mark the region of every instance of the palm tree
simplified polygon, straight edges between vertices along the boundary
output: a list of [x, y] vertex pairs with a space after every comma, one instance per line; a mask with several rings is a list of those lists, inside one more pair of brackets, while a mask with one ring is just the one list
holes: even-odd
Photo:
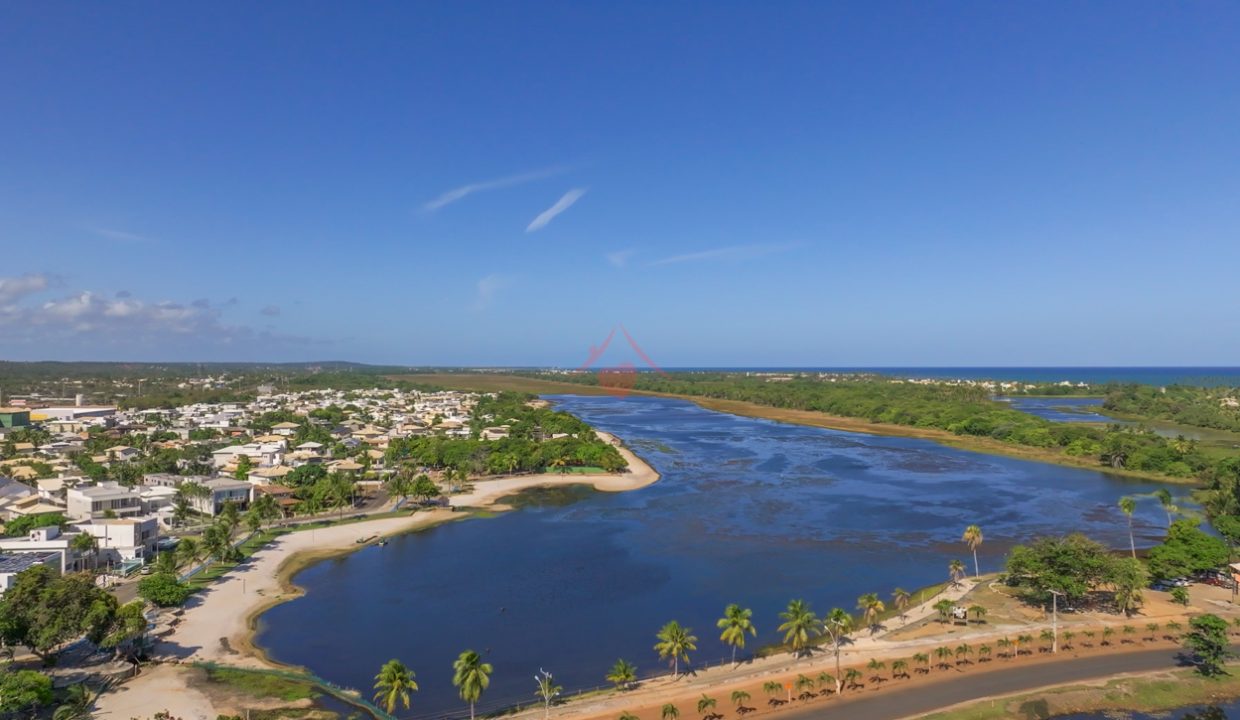
[[825, 692], [830, 692], [832, 687], [836, 687], [836, 677], [827, 672], [823, 671], [817, 677], [817, 682], [820, 687], [822, 687]]
[[978, 605], [973, 605], [968, 608], [967, 613], [975, 615], [975, 621], [980, 623], [983, 617], [987, 615], [988, 611], [984, 606]]
[[90, 720], [92, 715], [91, 708], [99, 693], [95, 693], [84, 683], [76, 683], [65, 688], [64, 702], [57, 707], [52, 716], [52, 720]]
[[878, 616], [885, 610], [885, 606], [876, 593], [868, 593], [859, 597], [857, 605], [858, 609], [862, 610], [866, 623], [870, 626], [871, 636], [875, 633], [878, 627]]
[[725, 609], [723, 617], [717, 621], [717, 627], [723, 630], [719, 639], [732, 648], [732, 665], [736, 667], [736, 652], [738, 648], [744, 648], [746, 632], [756, 637], [756, 629], [751, 620], [752, 613], [750, 609], [741, 607], [737, 604], [729, 604]]
[[1087, 640], [1083, 643], [1088, 647], [1093, 647], [1093, 639], [1097, 633], [1092, 630], [1085, 630], [1083, 633]]
[[927, 653], [919, 652], [914, 654], [913, 659], [915, 663], [925, 665], [925, 672], [928, 673], [930, 668], [930, 655]]
[[[1021, 652], [1020, 647], [1023, 645], [1027, 647], [1031, 645], [1034, 641], [1034, 637], [1030, 634], [1021, 634], [1017, 636], [1016, 654], [1019, 656]], [[1027, 653], [1031, 651], [1026, 650]]]
[[1013, 646], [1013, 642], [1006, 636], [997, 641], [997, 647], [999, 648], [1001, 657], [1010, 656], [1007, 651]]
[[[1125, 636], [1134, 635], [1137, 631], [1136, 626], [1128, 625], [1123, 625], [1122, 628], [1122, 634]], [[1125, 640], [1122, 642], [1127, 643], [1132, 642], [1129, 640]]]
[[1135, 499], [1129, 496], [1119, 498], [1118, 505], [1121, 510], [1127, 517], [1131, 552], [1133, 559], [1136, 559], [1135, 546], [1135, 541], [1133, 533], [1133, 515], [1135, 511], [1136, 503]]
[[1105, 646], [1112, 644], [1110, 638], [1114, 635], [1115, 631], [1113, 627], [1108, 626], [1103, 628], [1102, 635], [1102, 640], [1101, 644]]
[[939, 661], [939, 666], [946, 667], [950, 664], [946, 661], [953, 656], [953, 650], [949, 647], [941, 646], [936, 648], [934, 652]]
[[992, 650], [988, 644], [983, 644], [978, 647], [979, 662], [989, 661]]
[[382, 666], [380, 671], [376, 676], [374, 701], [384, 706], [388, 715], [392, 714], [399, 701], [407, 711], [410, 707], [411, 692], [416, 692], [419, 688], [414, 679], [414, 673], [397, 659], [392, 659]]
[[771, 697], [770, 702], [775, 703], [775, 696], [784, 694], [784, 688], [782, 684], [777, 681], [768, 681], [763, 684], [763, 691], [767, 693]]
[[892, 592], [893, 607], [900, 613], [901, 621], [906, 621], [906, 610], [909, 604], [911, 596], [910, 593], [902, 588], [897, 588]]
[[544, 718], [549, 718], [549, 711], [550, 705], [553, 701], [563, 690], [562, 686], [555, 685], [552, 674], [540, 668], [540, 672], [534, 676], [538, 687], [535, 694], [543, 701], [545, 710], [544, 714]]
[[1157, 634], [1160, 628], [1159, 624], [1155, 622], [1150, 622], [1152, 623], [1147, 623], [1146, 628], [1149, 634], [1146, 639], [1150, 641], [1155, 641], [1157, 638]]
[[709, 710], [713, 710], [717, 705], [716, 698], [710, 697], [703, 693], [697, 702], [697, 712], [704, 715]]
[[671, 658], [673, 669], [673, 678], [678, 677], [679, 662], [682, 658], [687, 664], [689, 660], [688, 652], [696, 650], [696, 637], [691, 634], [691, 629], [683, 627], [676, 621], [670, 621], [661, 628], [657, 634], [658, 643], [653, 647], [658, 653], [660, 659]]
[[621, 658], [617, 660], [605, 678], [606, 680], [615, 684], [618, 689], [631, 687], [636, 681], [636, 674], [637, 670], [636, 666]]
[[984, 539], [982, 531], [978, 525], [972, 524], [967, 527], [962, 536], [962, 541], [965, 542], [972, 552], [975, 564], [975, 578], [980, 576], [980, 568], [978, 562], [977, 547], [981, 545]]
[[472, 650], [463, 651], [453, 664], [454, 674], [452, 682], [458, 688], [460, 698], [470, 704], [470, 720], [474, 720], [475, 705], [488, 685], [493, 668], [489, 663], [484, 663], [478, 653]]
[[1169, 490], [1165, 488], [1159, 488], [1155, 494], [1166, 514], [1168, 527], [1173, 523], [1173, 515], [1179, 512], [1178, 507], [1173, 503], [1173, 499]]
[[191, 563], [196, 561], [201, 557], [202, 549], [198, 541], [191, 537], [184, 537], [177, 543], [175, 551], [180, 558], [182, 563]]
[[1055, 641], [1055, 634], [1053, 630], [1049, 629], [1045, 629], [1040, 632], [1039, 638], [1042, 642], [1051, 644], [1052, 648], [1044, 648], [1042, 652], [1048, 651], [1052, 649]]
[[1174, 637], [1178, 636], [1178, 634], [1181, 630], [1183, 626], [1177, 621], [1172, 621], [1167, 622], [1166, 627], [1167, 631]]
[[845, 684], [851, 688], [857, 687], [861, 683], [857, 682], [863, 677], [861, 671], [855, 668], [850, 668], [845, 672], [844, 679]]
[[678, 709], [673, 703], [667, 703], [662, 706], [661, 715], [662, 720], [678, 720], [680, 714]]
[[882, 680], [882, 678], [879, 674], [880, 671], [886, 668], [886, 663], [873, 657], [867, 665], [867, 668], [873, 673], [870, 680], [877, 682]]
[[640, 720], [637, 716], [627, 711], [623, 711], [617, 720]]
[[832, 608], [823, 619], [823, 631], [830, 637], [835, 658], [836, 671], [835, 676], [841, 680], [837, 680], [836, 691], [838, 695], [843, 689], [840, 663], [840, 653], [842, 645], [853, 628], [853, 617], [841, 608]]
[[901, 659], [893, 661], [891, 666], [893, 679], [898, 676], [904, 677], [908, 677], [907, 667], [908, 669], [908, 661]]
[[1062, 634], [1064, 644], [1063, 646], [1065, 649], [1073, 647], [1073, 641], [1076, 635], [1073, 631], [1069, 630], [1065, 630]]
[[949, 564], [949, 575], [950, 581], [953, 587], [959, 586], [959, 582], [965, 575], [965, 567], [963, 562], [958, 559], [954, 559]]
[[795, 656], [801, 654], [808, 645], [813, 636], [817, 633], [818, 621], [816, 616], [805, 601], [797, 599], [790, 601], [785, 611], [780, 613], [779, 617], [785, 621], [777, 629], [784, 634], [784, 643], [790, 646]]
[[963, 643], [955, 649], [955, 655], [957, 660], [957, 664], [960, 664], [962, 657], [965, 664], [971, 664], [968, 658], [972, 653], [972, 647], [966, 643]]
[[811, 694], [814, 687], [814, 681], [812, 678], [800, 673], [794, 682], [794, 687], [798, 694], [802, 698], [807, 694]]
[[954, 602], [948, 599], [941, 599], [932, 606], [939, 613], [940, 624], [945, 624], [948, 620], [955, 606]]
[[748, 702], [751, 698], [750, 694], [743, 690], [736, 690], [731, 693], [731, 701], [739, 708], [744, 706], [744, 703]]
[[74, 537], [70, 543], [71, 548], [80, 554], [90, 554], [92, 570], [97, 569], [98, 547], [97, 539], [91, 533], [82, 532]]

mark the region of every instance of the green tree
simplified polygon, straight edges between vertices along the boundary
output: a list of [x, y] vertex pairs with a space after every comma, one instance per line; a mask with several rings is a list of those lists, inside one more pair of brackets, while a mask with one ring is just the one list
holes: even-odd
[[50, 704], [53, 699], [52, 678], [39, 672], [28, 670], [0, 672], [0, 712], [9, 713], [27, 712], [34, 716], [39, 708]]
[[606, 680], [615, 684], [618, 689], [626, 689], [631, 687], [637, 681], [637, 669], [635, 665], [621, 658], [617, 660], [605, 678]]
[[1183, 641], [1186, 647], [1193, 651], [1199, 672], [1207, 677], [1223, 673], [1225, 661], [1234, 656], [1229, 650], [1226, 621], [1213, 614], [1205, 614], [1190, 619], [1190, 631], [1184, 636]]
[[13, 586], [0, 597], [0, 638], [8, 645], [21, 644], [48, 662], [60, 645], [84, 636], [96, 645], [105, 637], [114, 620], [118, 604], [114, 596], [96, 586], [92, 578], [85, 574], [60, 575], [47, 565], [33, 567], [16, 575]]
[[1172, 601], [1185, 607], [1187, 607], [1190, 603], [1190, 598], [1188, 590], [1184, 587], [1176, 586], [1171, 589], [1170, 593]]
[[375, 702], [381, 704], [390, 716], [399, 702], [406, 710], [410, 708], [411, 693], [419, 690], [418, 686], [414, 678], [416, 674], [397, 659], [391, 659], [382, 666], [379, 673], [375, 677], [375, 683], [373, 687], [376, 691], [373, 697]]
[[1173, 521], [1173, 516], [1179, 512], [1178, 507], [1174, 504], [1172, 496], [1169, 490], [1165, 488], [1159, 488], [1155, 493], [1156, 498], [1158, 499], [1161, 506], [1166, 514], [1168, 527], [1170, 527]]
[[1142, 606], [1144, 599], [1143, 590], [1149, 583], [1149, 576], [1144, 567], [1138, 560], [1127, 558], [1115, 560], [1109, 578], [1110, 582], [1114, 590], [1114, 597], [1117, 608], [1126, 615], [1130, 615]]
[[962, 539], [972, 552], [975, 565], [975, 577], [980, 577], [980, 567], [978, 563], [977, 548], [981, 545], [984, 540], [983, 534], [981, 529], [977, 524], [972, 524], [967, 527], [962, 535]]
[[1007, 571], [1010, 581], [1028, 589], [1026, 595], [1031, 601], [1041, 604], [1050, 603], [1052, 591], [1063, 592], [1069, 601], [1081, 601], [1092, 588], [1109, 582], [1114, 568], [1113, 558], [1108, 548], [1079, 534], [1072, 534], [1064, 537], [1039, 538], [1028, 545], [1017, 545], [1010, 550], [1007, 561]]
[[733, 603], [726, 606], [723, 616], [717, 622], [717, 627], [722, 630], [720, 640], [731, 647], [732, 655], [732, 664], [736, 666], [736, 652], [738, 648], [744, 649], [746, 632], [756, 637], [756, 629], [752, 621], [752, 611]]
[[83, 532], [71, 538], [70, 547], [75, 551], [81, 555], [89, 555], [91, 559], [91, 566], [92, 570], [97, 569], [98, 547], [98, 541], [94, 536], [87, 532]]
[[[182, 605], [192, 593], [192, 590], [187, 584], [180, 582], [174, 574], [160, 572], [142, 579], [138, 584], [137, 592], [140, 597], [160, 607], [170, 607]], [[165, 556], [171, 557], [171, 553], [166, 553]]]
[[911, 594], [902, 588], [896, 588], [892, 594], [893, 606], [900, 615], [902, 621], [905, 621], [907, 616], [906, 611], [910, 602]]
[[1203, 532], [1195, 519], [1185, 518], [1172, 522], [1163, 543], [1150, 549], [1147, 562], [1150, 574], [1156, 579], [1169, 579], [1217, 568], [1227, 563], [1229, 555], [1227, 544], [1219, 538]]
[[175, 551], [181, 563], [186, 564], [195, 562], [202, 557], [202, 548], [199, 542], [195, 538], [189, 537], [184, 537], [179, 540], [176, 546]]
[[253, 467], [250, 457], [246, 455], [242, 455], [238, 458], [234, 476], [236, 480], [245, 481], [248, 477]]
[[797, 599], [789, 602], [785, 611], [781, 612], [779, 616], [784, 622], [778, 627], [778, 631], [784, 633], [784, 643], [789, 646], [794, 655], [801, 655], [809, 645], [813, 637], [817, 634], [818, 622], [817, 618], [805, 601]]
[[681, 626], [678, 621], [670, 621], [661, 628], [657, 634], [658, 641], [654, 647], [660, 659], [670, 658], [673, 669], [673, 678], [678, 677], [679, 662], [683, 659], [686, 663], [690, 662], [688, 652], [696, 651], [696, 637], [692, 635], [691, 629]]
[[737, 706], [738, 710], [747, 702], [751, 700], [751, 695], [747, 692], [743, 690], [736, 690], [731, 693], [731, 700], [733, 704]]
[[703, 693], [697, 702], [697, 712], [700, 714], [704, 714], [708, 711], [714, 710], [717, 705], [716, 699]]
[[662, 706], [661, 713], [661, 720], [678, 720], [680, 714], [678, 709], [673, 703], [667, 703]]
[[864, 620], [869, 627], [872, 635], [878, 630], [878, 619], [881, 613], [885, 610], [885, 606], [876, 593], [868, 593], [858, 597], [857, 608], [862, 611]]
[[944, 598], [938, 601], [932, 606], [937, 612], [939, 616], [939, 620], [941, 624], [946, 624], [950, 618], [955, 605], [952, 600]]
[[454, 672], [453, 685], [458, 688], [459, 696], [470, 705], [470, 719], [474, 720], [475, 705], [489, 684], [493, 668], [489, 663], [483, 663], [479, 654], [472, 650], [467, 650], [461, 653], [453, 665]]

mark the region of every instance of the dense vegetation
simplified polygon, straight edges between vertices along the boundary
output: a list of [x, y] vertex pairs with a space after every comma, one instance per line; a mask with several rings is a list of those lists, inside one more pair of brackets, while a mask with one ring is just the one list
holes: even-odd
[[[385, 459], [392, 464], [409, 462], [429, 468], [462, 470], [474, 474], [494, 474], [518, 472], [538, 472], [571, 467], [597, 467], [609, 471], [618, 471], [627, 465], [616, 448], [600, 439], [589, 425], [570, 414], [528, 404], [531, 397], [513, 393], [501, 393], [493, 397], [483, 397], [475, 407], [471, 421], [473, 437], [454, 437], [435, 435], [392, 440]], [[483, 428], [508, 425], [508, 437], [490, 441], [479, 439]]]
[[1109, 386], [1103, 408], [1114, 412], [1167, 421], [1190, 426], [1240, 432], [1240, 402], [1237, 389], [1226, 387], [1211, 387], [1171, 386], [1163, 388], [1131, 384]]
[[[862, 419], [870, 422], [944, 431], [961, 436], [979, 437], [1095, 461], [1102, 466], [1177, 477], [1207, 480], [1216, 472], [1216, 462], [1190, 441], [1165, 438], [1143, 428], [1120, 424], [1102, 428], [1079, 423], [1056, 423], [1030, 415], [991, 399], [989, 391], [979, 386], [911, 383], [882, 378], [825, 380], [807, 375], [775, 383], [764, 377], [719, 373], [678, 373], [667, 375], [643, 373], [636, 378], [636, 390], [748, 402], [772, 407], [820, 412], [831, 415]], [[596, 385], [599, 379], [592, 375], [557, 376], [557, 379]]]

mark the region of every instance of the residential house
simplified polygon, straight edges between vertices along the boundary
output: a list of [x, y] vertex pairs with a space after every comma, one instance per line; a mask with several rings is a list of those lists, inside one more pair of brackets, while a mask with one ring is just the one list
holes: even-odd
[[225, 478], [214, 478], [201, 483], [210, 491], [210, 495], [191, 499], [191, 506], [197, 511], [206, 515], [214, 516], [223, 510], [226, 503], [231, 502], [238, 506], [242, 510], [247, 508], [251, 500], [254, 487], [248, 482]]
[[104, 482], [93, 486], [77, 486], [66, 491], [66, 497], [68, 516], [75, 519], [100, 518], [107, 516], [110, 512], [118, 517], [128, 517], [143, 514], [144, 510], [140, 493], [136, 490], [122, 486], [114, 482]]
[[159, 538], [159, 523], [156, 516], [148, 516], [120, 519], [102, 519], [72, 526], [79, 532], [95, 537], [98, 549], [98, 556], [94, 561], [100, 564], [119, 564], [124, 561], [152, 557]]

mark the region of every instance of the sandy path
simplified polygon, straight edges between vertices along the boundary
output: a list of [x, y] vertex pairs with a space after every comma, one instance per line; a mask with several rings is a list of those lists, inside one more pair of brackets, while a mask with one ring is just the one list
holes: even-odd
[[148, 718], [165, 709], [174, 717], [186, 720], [215, 720], [217, 712], [207, 697], [200, 692], [189, 687], [182, 668], [169, 665], [159, 665], [145, 669], [139, 676], [98, 698], [92, 717], [114, 720], [129, 720], [133, 718]]

